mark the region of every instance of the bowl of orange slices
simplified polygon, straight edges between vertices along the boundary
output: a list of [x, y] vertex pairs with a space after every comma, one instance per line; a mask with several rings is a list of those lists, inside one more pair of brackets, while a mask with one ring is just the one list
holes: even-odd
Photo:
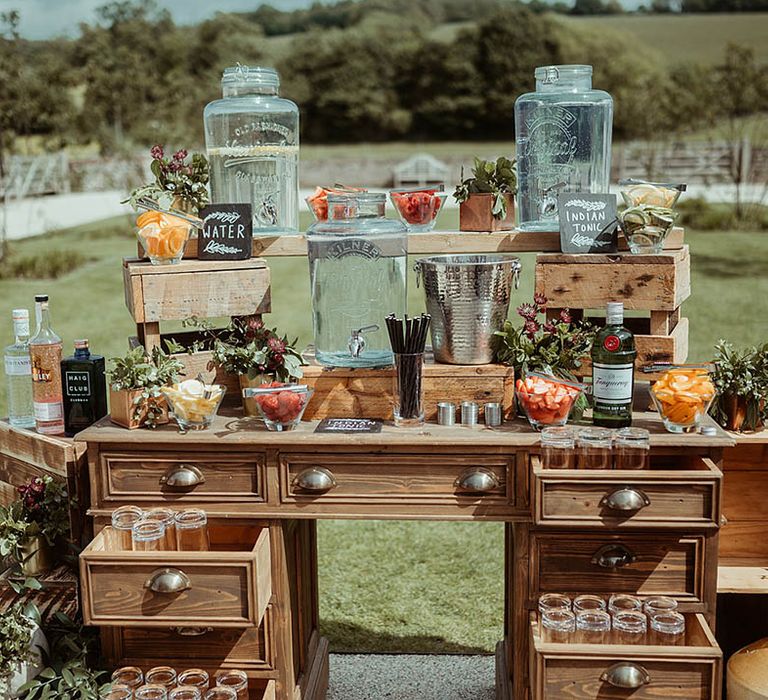
[[703, 366], [681, 366], [672, 368], [665, 372], [658, 381], [653, 384], [651, 391], [652, 400], [663, 421], [665, 428], [670, 432], [676, 433], [691, 432], [697, 430], [703, 416], [707, 413], [716, 393], [708, 368]]
[[192, 224], [172, 215], [152, 210], [143, 213], [136, 218], [137, 236], [147, 256], [153, 265], [161, 265], [176, 264], [182, 259], [186, 243], [193, 228]]

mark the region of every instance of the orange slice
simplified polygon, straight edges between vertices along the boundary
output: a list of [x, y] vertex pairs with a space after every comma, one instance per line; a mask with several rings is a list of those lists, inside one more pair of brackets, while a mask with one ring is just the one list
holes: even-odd
[[166, 241], [168, 250], [171, 256], [176, 257], [183, 249], [188, 236], [189, 227], [186, 225], [176, 226], [166, 229], [167, 233]]
[[162, 216], [159, 212], [153, 211], [146, 211], [137, 217], [136, 224], [138, 228], [142, 228], [148, 224], [154, 223], [159, 224], [161, 220]]

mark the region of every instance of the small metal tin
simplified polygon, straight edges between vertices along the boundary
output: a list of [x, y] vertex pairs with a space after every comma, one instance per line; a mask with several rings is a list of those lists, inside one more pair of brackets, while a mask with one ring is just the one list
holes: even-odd
[[477, 403], [472, 401], [465, 401], [461, 403], [461, 423], [465, 426], [473, 426], [477, 425], [479, 412], [479, 407]]
[[456, 413], [456, 405], [451, 402], [439, 402], [437, 405], [437, 420], [439, 425], [443, 425], [450, 426], [455, 425]]
[[484, 404], [484, 418], [486, 426], [491, 427], [496, 427], [501, 425], [503, 421], [502, 407], [500, 403], [496, 402], [489, 402]]
[[700, 434], [708, 436], [712, 436], [717, 435], [717, 428], [713, 425], [702, 425], [699, 429]]

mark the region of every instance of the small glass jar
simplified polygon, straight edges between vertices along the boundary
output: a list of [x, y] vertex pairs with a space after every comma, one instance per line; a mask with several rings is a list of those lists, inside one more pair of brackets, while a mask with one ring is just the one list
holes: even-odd
[[678, 603], [676, 599], [665, 596], [656, 596], [645, 599], [643, 606], [643, 610], [649, 617], [661, 613], [676, 612], [678, 608]]
[[542, 626], [545, 631], [544, 636], [546, 641], [564, 643], [569, 641], [576, 628], [576, 619], [574, 614], [571, 610], [561, 609], [552, 609], [542, 613]]
[[163, 685], [167, 690], [169, 690], [177, 686], [177, 673], [175, 669], [169, 666], [158, 666], [147, 671], [145, 678], [147, 684]]
[[167, 700], [167, 690], [165, 686], [156, 684], [146, 684], [135, 689], [134, 694], [134, 700]]
[[682, 646], [685, 642], [685, 617], [677, 611], [652, 614], [650, 618], [651, 638], [653, 644], [664, 646]]
[[588, 594], [584, 594], [576, 597], [573, 602], [573, 609], [575, 613], [594, 611], [602, 611], [606, 610], [606, 602], [602, 597]]
[[191, 669], [187, 669], [179, 673], [177, 681], [179, 686], [193, 686], [201, 690], [202, 694], [209, 688], [210, 682], [209, 675], [205, 670], [197, 668], [193, 668]]
[[125, 685], [113, 684], [111, 686], [99, 692], [99, 700], [132, 700], [133, 696], [133, 689]]
[[613, 436], [610, 429], [598, 427], [581, 428], [578, 434], [577, 445], [577, 469], [612, 469], [612, 448]]
[[571, 598], [563, 594], [551, 593], [540, 595], [538, 602], [538, 609], [542, 614], [549, 611], [560, 610], [571, 610]]
[[248, 700], [249, 696], [248, 687], [248, 676], [244, 671], [238, 670], [226, 670], [220, 671], [216, 674], [216, 683], [217, 687], [222, 687], [229, 688], [235, 691], [237, 700]]
[[612, 624], [613, 628], [616, 633], [616, 638], [622, 643], [636, 644], [642, 642], [642, 636], [648, 633], [648, 620], [645, 614], [636, 610], [624, 610], [613, 613]]
[[614, 615], [619, 612], [632, 611], [642, 612], [643, 605], [641, 600], [635, 596], [627, 594], [614, 594], [610, 596], [608, 604], [608, 611]]
[[578, 643], [595, 644], [599, 644], [604, 642], [611, 629], [611, 616], [604, 610], [587, 610], [576, 614], [576, 626], [577, 632], [576, 639]]
[[135, 523], [132, 529], [132, 547], [134, 551], [162, 551], [165, 537], [165, 527], [160, 521], [152, 521], [142, 520]]
[[577, 431], [567, 426], [550, 426], [542, 429], [541, 434], [541, 452], [542, 468], [547, 469], [572, 469], [576, 467], [575, 450]]
[[621, 429], [616, 432], [614, 444], [614, 468], [619, 469], [648, 469], [650, 461], [650, 432], [642, 428], [627, 427]]
[[134, 524], [143, 518], [143, 510], [136, 506], [130, 505], [128, 506], [122, 506], [114, 510], [111, 517], [112, 533], [113, 537], [109, 544], [111, 551], [132, 551], [132, 529]]
[[163, 523], [165, 530], [165, 534], [161, 549], [164, 551], [172, 551], [176, 549], [175, 517], [175, 513], [172, 509], [159, 507], [160, 508], [154, 508], [146, 512], [144, 518], [146, 520], [151, 520]]
[[207, 691], [204, 697], [204, 700], [237, 700], [238, 697], [237, 692], [230, 687], [224, 686], [216, 686]]
[[195, 509], [191, 509], [177, 513], [175, 517], [176, 541], [176, 548], [180, 551], [209, 551], [210, 545], [206, 511]]
[[202, 692], [200, 688], [189, 685], [180, 685], [175, 688], [171, 689], [168, 694], [168, 700], [202, 700]]
[[134, 689], [144, 684], [144, 675], [141, 669], [134, 666], [122, 667], [115, 670], [112, 674], [111, 679], [112, 683], [129, 687], [129, 688]]

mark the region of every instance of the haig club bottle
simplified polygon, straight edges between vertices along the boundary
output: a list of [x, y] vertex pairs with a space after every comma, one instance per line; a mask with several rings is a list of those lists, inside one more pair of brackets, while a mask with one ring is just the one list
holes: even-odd
[[637, 355], [633, 333], [623, 326], [624, 318], [623, 302], [609, 302], [607, 306], [606, 325], [596, 334], [591, 352], [593, 379], [593, 424], [611, 429], [631, 426], [634, 382], [634, 363]]

